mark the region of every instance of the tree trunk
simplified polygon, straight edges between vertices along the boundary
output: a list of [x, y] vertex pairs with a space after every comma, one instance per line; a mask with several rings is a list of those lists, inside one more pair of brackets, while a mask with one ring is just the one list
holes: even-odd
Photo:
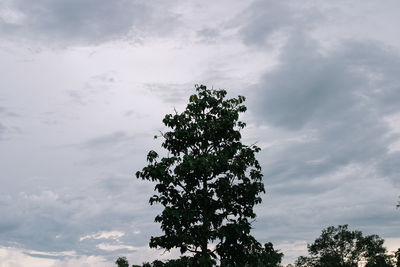
[[207, 179], [207, 177], [203, 177], [203, 185], [204, 201], [202, 209], [203, 221], [203, 232], [204, 236], [201, 243], [201, 257], [204, 264], [206, 263], [209, 257], [208, 252], [208, 237], [209, 225], [207, 209], [207, 202], [208, 202], [206, 197], [208, 188]]

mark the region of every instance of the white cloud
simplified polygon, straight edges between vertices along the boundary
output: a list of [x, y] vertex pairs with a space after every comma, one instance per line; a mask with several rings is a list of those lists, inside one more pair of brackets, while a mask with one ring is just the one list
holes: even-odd
[[102, 250], [110, 251], [123, 250], [133, 251], [137, 249], [137, 248], [128, 245], [116, 244], [101, 243], [97, 245], [98, 248]]
[[101, 257], [89, 256], [80, 256], [75, 254], [75, 252], [68, 252], [52, 253], [21, 249], [17, 248], [7, 247], [0, 247], [0, 267], [21, 267], [25, 266], [40, 267], [96, 267], [107, 267], [114, 263], [113, 262], [107, 261]]
[[118, 240], [121, 237], [125, 235], [126, 234], [120, 231], [101, 231], [94, 234], [88, 235], [79, 238], [81, 239], [78, 240], [82, 241], [86, 239], [114, 239]]
[[289, 241], [274, 244], [274, 248], [280, 250], [280, 252], [284, 252], [283, 264], [287, 264], [291, 263], [293, 264], [299, 255], [307, 255], [307, 243], [304, 241], [297, 240], [295, 241], [287, 242]]
[[32, 194], [30, 195], [24, 192], [20, 192], [20, 196], [29, 201], [45, 203], [51, 203], [58, 200], [58, 194], [55, 193], [50, 190], [45, 190], [38, 195], [36, 194]]
[[41, 267], [48, 267], [53, 266], [56, 261], [55, 259], [36, 258], [25, 254], [23, 250], [21, 250], [14, 248], [0, 247], [0, 266], [3, 267], [9, 267], [13, 266], [18, 267], [26, 266]]

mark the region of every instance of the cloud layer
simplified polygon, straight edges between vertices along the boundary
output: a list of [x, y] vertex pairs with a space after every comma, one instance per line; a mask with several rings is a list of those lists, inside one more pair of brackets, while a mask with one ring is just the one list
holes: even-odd
[[284, 262], [289, 263], [306, 250], [306, 243], [314, 240], [325, 226], [349, 223], [351, 228], [388, 238], [394, 244], [398, 238], [399, 211], [395, 208], [400, 190], [400, 81], [398, 77], [400, 66], [400, 41], [398, 37], [397, 1], [389, 1], [384, 5], [368, 2], [273, 1], [217, 2], [191, 1], [93, 1], [39, 0], [28, 4], [18, 0], [0, 2], [0, 37], [5, 40], [0, 46], [0, 70], [4, 77], [0, 83], [0, 215], [0, 261], [23, 265], [27, 262], [52, 266], [77, 266], [112, 264], [117, 256], [126, 255], [134, 263], [159, 258], [161, 251], [147, 249], [150, 236], [159, 234], [160, 228], [153, 221], [161, 207], [149, 207], [148, 199], [153, 193], [153, 184], [134, 179], [134, 173], [144, 166], [146, 153], [152, 149], [160, 151], [160, 140], [151, 140], [163, 128], [161, 120], [166, 113], [182, 110], [196, 83], [229, 90], [229, 96], [246, 95], [248, 111], [242, 119], [249, 124], [243, 135], [245, 143], [257, 142], [262, 149], [259, 157], [267, 190], [263, 203], [257, 207], [258, 218], [254, 225], [254, 234], [262, 242], [271, 241], [287, 255]]
[[60, 0], [53, 1], [47, 0], [40, 0], [28, 5], [23, 1], [3, 1], [0, 7], [0, 31], [3, 35], [13, 38], [29, 39], [50, 44], [53, 43], [65, 45], [72, 44], [97, 44], [118, 39], [131, 39], [136, 42], [150, 34], [156, 34], [163, 35], [173, 31], [178, 16], [170, 9], [174, 4], [170, 1], [158, 1], [150, 3], [134, 0], [100, 1], [88, 0], [80, 1], [74, 0], [70, 1]]

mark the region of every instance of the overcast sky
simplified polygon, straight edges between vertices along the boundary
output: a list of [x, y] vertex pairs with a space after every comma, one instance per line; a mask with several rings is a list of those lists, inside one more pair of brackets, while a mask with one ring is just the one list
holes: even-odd
[[196, 83], [228, 90], [229, 96], [246, 95], [248, 111], [242, 118], [248, 125], [243, 134], [243, 143], [256, 142], [263, 150], [257, 155], [262, 166], [267, 193], [263, 197], [263, 203], [256, 208], [258, 216], [253, 233], [260, 242], [270, 241], [285, 254], [284, 263], [293, 262], [326, 226], [345, 224], [366, 234], [377, 234], [387, 240], [385, 244], [391, 251], [400, 246], [400, 210], [396, 206], [400, 192], [400, 22], [400, 2], [396, 0], [374, 1], [279, 1], [257, 0], [250, 1], [116, 0], [0, 0], [0, 266], [71, 266], [112, 266], [118, 256], [126, 255], [131, 264], [176, 256], [147, 248], [150, 236], [160, 234], [159, 225], [152, 222], [161, 209], [147, 204], [154, 185], [136, 179], [133, 174], [144, 166], [147, 152], [152, 149], [162, 152], [159, 141], [151, 138], [163, 128], [161, 120], [166, 113], [183, 110]]

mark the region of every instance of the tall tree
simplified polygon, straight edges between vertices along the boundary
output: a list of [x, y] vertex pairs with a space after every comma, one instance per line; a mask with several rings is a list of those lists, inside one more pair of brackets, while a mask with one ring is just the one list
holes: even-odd
[[326, 266], [337, 267], [357, 267], [359, 262], [364, 261], [366, 262], [366, 266], [385, 267], [391, 267], [391, 257], [386, 254], [386, 250], [383, 246], [384, 240], [376, 235], [363, 236], [361, 231], [352, 231], [348, 230], [348, 225], [340, 225], [336, 227], [331, 226], [323, 230], [320, 236], [311, 244], [307, 246], [310, 256], [306, 257], [302, 256], [297, 259], [296, 266], [322, 267]]
[[[247, 124], [238, 120], [239, 114], [245, 112], [246, 108], [243, 104], [245, 97], [226, 99], [226, 90], [211, 90], [201, 85], [196, 87], [196, 94], [190, 96], [188, 105], [182, 113], [168, 114], [164, 117], [163, 123], [172, 130], [161, 134], [163, 140], [162, 147], [168, 151], [168, 155], [158, 160], [158, 155], [154, 150], [147, 154], [148, 165], [136, 173], [137, 178], [154, 181], [156, 194], [150, 198], [150, 204], [160, 203], [164, 208], [162, 213], [156, 216], [155, 221], [160, 223], [164, 234], [157, 237], [151, 237], [150, 247], [154, 248], [158, 247], [167, 249], [179, 248], [181, 253], [192, 252], [198, 266], [211, 266], [218, 258], [228, 266], [243, 266], [254, 260], [248, 252], [256, 250], [261, 246], [250, 234], [252, 220], [256, 217], [252, 207], [261, 202], [260, 194], [265, 192], [262, 180], [261, 167], [255, 156], [261, 149], [254, 145], [247, 146], [242, 143], [240, 130]], [[209, 246], [211, 242], [216, 246]]]

